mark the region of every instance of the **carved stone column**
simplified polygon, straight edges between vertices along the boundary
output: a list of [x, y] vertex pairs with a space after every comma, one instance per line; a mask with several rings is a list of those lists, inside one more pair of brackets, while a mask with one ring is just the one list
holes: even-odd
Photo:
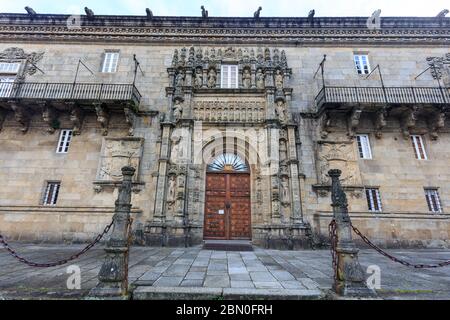
[[341, 170], [334, 169], [327, 172], [332, 180], [332, 201], [333, 213], [336, 224], [338, 241], [336, 249], [337, 259], [337, 276], [333, 288], [336, 293], [343, 296], [370, 296], [375, 295], [374, 291], [369, 289], [366, 284], [365, 274], [358, 260], [358, 250], [355, 245], [352, 238], [352, 230], [350, 217], [348, 213], [348, 202], [344, 191], [340, 183]]
[[290, 178], [291, 184], [292, 214], [291, 219], [293, 224], [298, 224], [303, 223], [302, 214], [301, 204], [299, 176], [298, 163], [296, 146], [295, 131], [295, 126], [289, 126], [287, 130], [288, 132], [288, 149], [289, 163], [291, 179]]
[[122, 184], [119, 188], [119, 194], [115, 205], [114, 224], [111, 236], [107, 243], [105, 259], [98, 275], [99, 281], [98, 285], [90, 291], [90, 296], [94, 297], [124, 299], [128, 298], [128, 272], [130, 217], [131, 208], [132, 178], [135, 172], [134, 167], [122, 167], [123, 180]]

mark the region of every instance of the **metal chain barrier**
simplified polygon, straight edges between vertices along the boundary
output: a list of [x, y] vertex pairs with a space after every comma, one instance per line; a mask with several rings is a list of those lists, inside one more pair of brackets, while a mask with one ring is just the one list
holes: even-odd
[[336, 281], [338, 277], [337, 272], [338, 258], [336, 250], [338, 241], [336, 221], [333, 219], [329, 226], [329, 234], [331, 243], [331, 247], [332, 263], [334, 274], [334, 280]]
[[104, 231], [100, 234], [89, 244], [82, 250], [66, 259], [60, 260], [56, 262], [52, 263], [38, 263], [32, 262], [22, 257], [13, 249], [9, 245], [4, 237], [0, 233], [0, 244], [16, 259], [20, 262], [25, 264], [31, 267], [44, 268], [59, 266], [63, 265], [78, 258], [89, 250], [97, 244], [110, 230], [114, 223], [114, 217], [111, 223], [105, 227]]
[[[442, 262], [443, 263], [433, 264], [415, 264], [402, 260], [391, 255], [380, 248], [374, 244], [355, 227], [356, 226], [351, 225], [353, 230], [365, 243], [378, 252], [382, 255], [397, 263], [399, 263], [405, 266], [410, 267], [417, 269], [427, 269], [443, 267], [448, 266], [450, 265], [450, 260]], [[334, 222], [334, 229], [336, 226], [336, 221], [335, 223], [334, 219], [330, 225], [330, 231]], [[332, 244], [333, 246], [333, 241]]]

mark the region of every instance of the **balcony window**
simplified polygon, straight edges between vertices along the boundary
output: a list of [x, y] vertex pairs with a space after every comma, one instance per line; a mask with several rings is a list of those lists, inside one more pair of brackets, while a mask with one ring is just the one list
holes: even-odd
[[236, 65], [222, 65], [221, 68], [221, 88], [226, 88], [230, 89], [234, 88], [238, 88], [238, 66]]
[[0, 97], [9, 97], [11, 93], [13, 86], [13, 84], [19, 71], [20, 67], [20, 63], [14, 63], [0, 62]]
[[355, 54], [354, 56], [354, 60], [355, 64], [358, 74], [362, 75], [365, 74], [369, 74], [371, 71], [368, 55], [364, 54]]
[[117, 69], [119, 58], [119, 52], [115, 52], [109, 51], [111, 52], [105, 52], [104, 57], [102, 69], [103, 74], [104, 73], [114, 73], [118, 70]]

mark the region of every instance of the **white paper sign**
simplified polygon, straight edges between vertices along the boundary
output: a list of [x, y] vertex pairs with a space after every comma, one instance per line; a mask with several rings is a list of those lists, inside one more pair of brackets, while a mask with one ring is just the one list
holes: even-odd
[[225, 211], [223, 210], [219, 210], [218, 213], [220, 215], [224, 215], [225, 213]]

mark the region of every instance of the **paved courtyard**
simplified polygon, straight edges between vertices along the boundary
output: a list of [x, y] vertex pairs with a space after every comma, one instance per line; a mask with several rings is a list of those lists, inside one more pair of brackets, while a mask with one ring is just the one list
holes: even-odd
[[[223, 290], [218, 292], [267, 292], [279, 295], [288, 294], [325, 295], [332, 286], [332, 274], [330, 254], [328, 250], [306, 251], [283, 251], [256, 249], [252, 252], [228, 252], [203, 250], [199, 247], [186, 249], [174, 248], [155, 248], [133, 247], [131, 251], [129, 278], [133, 287], [142, 286], [161, 292], [168, 292], [174, 288], [191, 288], [190, 291], [212, 289]], [[104, 257], [104, 253], [101, 247], [96, 247], [73, 263], [81, 268], [81, 290], [68, 290], [66, 285], [69, 274], [66, 266], [43, 269], [29, 267], [14, 260], [4, 249], [0, 249], [0, 299], [41, 298], [82, 298], [96, 285], [98, 272]], [[381, 270], [381, 288], [378, 292], [382, 298], [393, 299], [411, 298], [416, 299], [450, 299], [450, 267], [426, 270], [416, 270], [393, 263], [372, 250], [361, 250], [360, 261], [365, 269], [370, 265], [378, 265]], [[79, 245], [37, 245], [13, 243], [12, 245], [24, 256], [36, 262], [48, 262], [69, 256], [84, 247]], [[397, 256], [415, 262], [434, 263], [450, 259], [450, 250], [389, 250]]]

